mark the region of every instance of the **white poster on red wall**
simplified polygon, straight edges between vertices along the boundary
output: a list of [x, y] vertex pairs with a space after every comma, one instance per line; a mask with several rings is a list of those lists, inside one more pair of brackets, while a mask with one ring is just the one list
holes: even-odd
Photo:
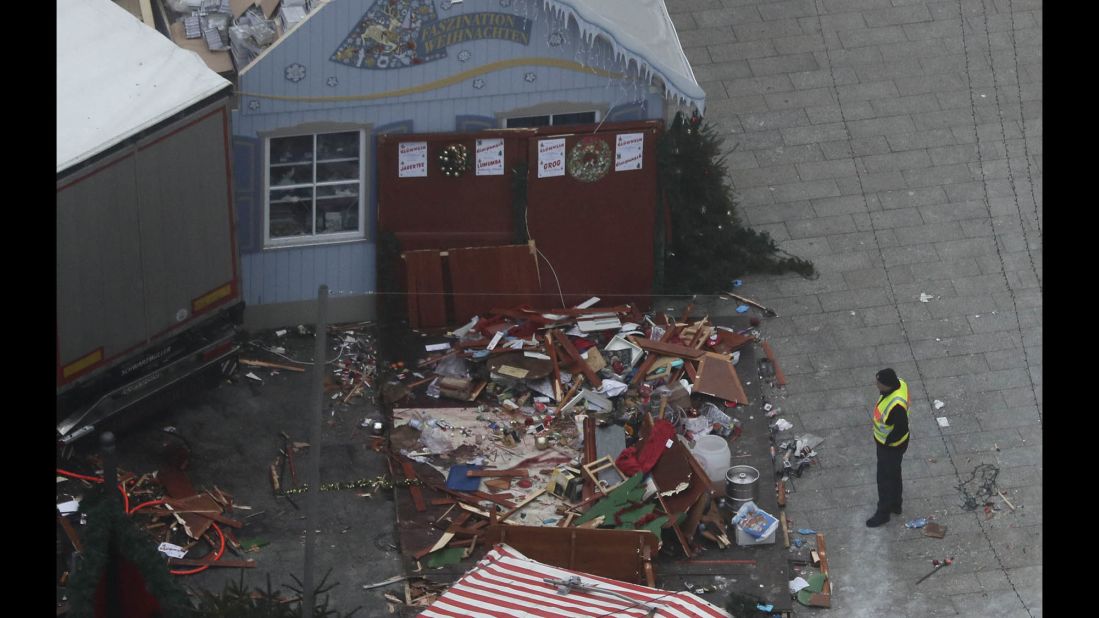
[[414, 177], [427, 177], [427, 142], [406, 142], [404, 143], [399, 143], [399, 178]]
[[640, 170], [642, 166], [643, 145], [644, 137], [644, 133], [633, 133], [629, 134], [618, 134], [616, 142], [615, 172], [619, 171]]
[[489, 176], [504, 175], [504, 141], [501, 137], [491, 139], [480, 139], [476, 140], [476, 176]]
[[555, 139], [540, 140], [538, 144], [538, 178], [564, 176], [565, 174], [565, 138]]

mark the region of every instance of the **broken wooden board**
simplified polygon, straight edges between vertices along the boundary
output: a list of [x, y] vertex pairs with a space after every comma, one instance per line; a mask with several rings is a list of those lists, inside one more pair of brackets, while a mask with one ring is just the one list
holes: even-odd
[[668, 356], [691, 360], [699, 360], [705, 353], [704, 351], [691, 347], [678, 344], [660, 341], [654, 341], [640, 337], [630, 335], [629, 340], [633, 343], [647, 352]]
[[710, 395], [728, 401], [733, 401], [740, 405], [745, 405], [749, 404], [748, 398], [740, 381], [734, 366], [729, 358], [718, 354], [706, 353], [699, 362], [696, 379], [692, 392]]
[[[491, 372], [521, 379], [539, 380], [550, 375], [553, 370], [553, 361], [526, 356], [522, 351], [505, 352], [489, 359], [487, 363], [488, 368]], [[521, 376], [516, 373], [515, 369], [525, 371]], [[511, 370], [505, 369], [511, 367]]]
[[442, 256], [438, 250], [421, 250], [402, 253], [406, 276], [407, 308], [410, 328], [429, 328], [445, 326], [447, 322], [445, 287]]
[[550, 565], [637, 584], [647, 585], [646, 564], [652, 564], [644, 555], [655, 555], [661, 544], [657, 535], [645, 530], [585, 529], [529, 526], [493, 525], [488, 527], [484, 538], [487, 544], [505, 543], [531, 559]]

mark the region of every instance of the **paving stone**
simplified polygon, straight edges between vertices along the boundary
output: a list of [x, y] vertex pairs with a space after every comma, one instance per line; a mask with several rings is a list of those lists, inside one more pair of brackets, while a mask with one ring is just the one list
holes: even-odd
[[681, 44], [685, 48], [702, 47], [710, 45], [726, 43], [733, 40], [734, 35], [730, 26], [722, 26], [714, 27], [709, 24], [702, 24], [706, 27], [685, 31], [677, 29]]
[[918, 58], [900, 58], [873, 64], [863, 64], [854, 69], [860, 82], [879, 82], [886, 81], [891, 82], [899, 78], [922, 76], [927, 73]]
[[726, 7], [694, 11], [693, 14], [697, 22], [713, 26], [732, 25], [757, 22], [761, 21], [759, 14], [755, 7], [751, 6], [745, 7]]
[[856, 173], [854, 161], [850, 159], [839, 159], [837, 160], [821, 161], [801, 163], [797, 163], [798, 176], [803, 180], [808, 181], [852, 175]]
[[859, 79], [855, 69], [851, 68], [834, 68], [830, 70], [822, 70], [795, 72], [787, 75], [796, 89], [812, 89], [825, 87], [829, 88], [835, 85], [841, 85], [857, 83]]
[[[792, 183], [788, 182], [775, 187], [775, 199], [779, 202], [785, 202], [803, 200], [809, 200], [826, 197], [834, 197], [840, 194], [835, 182], [831, 180], [819, 180], [815, 181]], [[831, 228], [838, 232], [852, 231], [839, 224], [833, 223]], [[792, 227], [790, 231], [792, 237], [799, 237]]]
[[794, 87], [789, 76], [783, 74], [761, 77], [750, 77], [725, 81], [724, 84], [729, 93], [735, 96], [739, 95], [756, 94], [762, 95], [770, 93], [791, 91]]
[[772, 41], [776, 50], [780, 54], [792, 54], [824, 50], [826, 46], [825, 42], [819, 33], [777, 38]]
[[723, 44], [711, 45], [707, 48], [710, 56], [714, 62], [722, 62], [730, 60], [743, 60], [773, 56], [777, 53], [774, 45], [768, 40], [757, 40], [753, 41], [729, 42]]
[[758, 6], [759, 13], [763, 20], [768, 21], [770, 20], [794, 18], [815, 15], [815, 7], [813, 2], [807, 2], [804, 0], [787, 0], [789, 1], [772, 2], [764, 3]]
[[948, 129], [935, 129], [917, 133], [897, 134], [890, 135], [886, 137], [891, 149], [895, 152], [924, 149], [939, 146], [954, 145], [956, 141], [953, 133]]
[[[786, 179], [796, 174], [796, 167], [792, 165], [783, 165], [779, 166], [768, 166], [752, 169], [730, 170], [730, 178], [736, 187], [748, 187], [768, 186], [783, 182]], [[772, 219], [764, 222], [773, 222], [778, 219]]]
[[814, 71], [820, 68], [814, 54], [802, 53], [762, 58], [753, 58], [748, 60], [752, 75], [761, 76], [792, 72]]
[[906, 114], [914, 114], [913, 119], [919, 130], [926, 130], [930, 124], [923, 119], [926, 114], [940, 111], [939, 101], [931, 94], [921, 94], [887, 99], [873, 100], [872, 105], [877, 113], [883, 116]]
[[869, 27], [865, 29], [843, 31], [838, 34], [845, 49], [873, 46], [878, 46], [907, 40], [904, 29], [899, 26], [885, 26], [881, 27]]
[[904, 170], [903, 174], [909, 186], [914, 188], [965, 183], [973, 179], [974, 175], [967, 165], [947, 165], [945, 166], [935, 166], [924, 168]]
[[765, 95], [765, 99], [772, 110], [781, 110], [795, 108], [804, 108], [818, 106], [835, 105], [835, 99], [830, 88], [820, 88], [809, 90], [803, 90]]
[[746, 61], [726, 61], [721, 63], [694, 67], [693, 71], [698, 82], [708, 81], [719, 81], [751, 76], [753, 72]]
[[[727, 143], [730, 148], [739, 143], [739, 148], [746, 150], [762, 150], [780, 147], [787, 143], [784, 139], [784, 133], [777, 130], [769, 130], [765, 131], [740, 131], [728, 134]], [[793, 131], [801, 129], [789, 129], [786, 131]], [[812, 127], [805, 127], [806, 130]]]
[[910, 117], [904, 115], [896, 116], [855, 121], [848, 123], [848, 128], [852, 137], [867, 137], [877, 135], [887, 135], [899, 133], [909, 133], [915, 130], [913, 123]]
[[769, 39], [804, 34], [797, 19], [782, 19], [776, 20], [762, 21], [758, 23], [741, 23], [733, 26], [737, 41], [745, 41], [763, 39]]
[[[770, 130], [809, 125], [810, 121], [803, 109], [779, 109], [775, 111], [769, 111], [741, 114], [741, 121], [747, 130]], [[769, 106], [773, 110], [773, 106]]]
[[[828, 31], [858, 30], [866, 28], [866, 23], [861, 12], [856, 11], [844, 12], [838, 12], [830, 8], [826, 14], [819, 14], [814, 17], [807, 17], [800, 20], [806, 31], [813, 32], [821, 30]], [[818, 28], [812, 31], [814, 27]]]
[[870, 103], [865, 101], [858, 101], [840, 105], [832, 104], [812, 107], [806, 110], [813, 124], [820, 124], [836, 122], [849, 122], [855, 120], [862, 120], [875, 117], [876, 113]]
[[[904, 24], [903, 29], [908, 39], [912, 41], [946, 38], [956, 38], [962, 35], [960, 18], [952, 17], [943, 19]], [[927, 15], [930, 17], [930, 10]]]
[[884, 57], [879, 47], [873, 46], [854, 49], [828, 49], [824, 52], [815, 52], [822, 66], [829, 66], [834, 69], [841, 68], [857, 68], [867, 65], [880, 64], [884, 62]]

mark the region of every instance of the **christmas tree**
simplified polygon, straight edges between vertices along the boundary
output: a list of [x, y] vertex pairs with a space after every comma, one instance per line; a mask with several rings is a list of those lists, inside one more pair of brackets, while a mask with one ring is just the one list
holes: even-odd
[[[783, 253], [768, 233], [752, 230], [742, 225], [736, 213], [732, 185], [727, 174], [721, 138], [716, 130], [696, 115], [688, 119], [679, 113], [663, 136], [659, 147], [660, 179], [670, 225], [670, 235], [660, 231], [665, 216], [658, 217], [657, 288], [668, 294], [705, 294], [728, 289], [733, 278], [750, 273], [773, 273], [795, 272], [807, 277], [815, 275], [815, 270], [811, 262]], [[666, 247], [659, 246], [666, 236]], [[661, 253], [664, 258], [660, 273]]]

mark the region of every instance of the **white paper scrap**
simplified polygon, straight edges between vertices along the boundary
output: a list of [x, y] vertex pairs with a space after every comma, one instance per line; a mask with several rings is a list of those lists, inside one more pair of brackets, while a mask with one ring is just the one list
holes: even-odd
[[946, 405], [943, 401], [939, 400], [934, 400], [933, 404], [935, 409], [937, 410], [942, 408]]
[[920, 302], [925, 303], [927, 303], [934, 298], [933, 296], [925, 293], [921, 293], [919, 297]]
[[451, 343], [445, 343], [431, 344], [425, 346], [425, 351], [429, 352], [447, 350], [451, 348]]
[[503, 337], [504, 335], [503, 331], [497, 331], [490, 342], [485, 348], [492, 351]]
[[158, 551], [172, 558], [184, 558], [187, 553], [182, 547], [167, 542], [163, 542], [158, 547]]
[[806, 580], [799, 576], [789, 582], [789, 589], [792, 594], [795, 594], [801, 590], [808, 587], [810, 585]]
[[947, 417], [937, 417], [937, 422], [939, 427], [946, 428], [950, 426], [949, 421]]
[[603, 379], [599, 392], [609, 397], [616, 397], [626, 391], [628, 387], [627, 384], [616, 380], [608, 379]]
[[74, 499], [63, 503], [57, 504], [57, 509], [62, 515], [77, 512], [79, 509], [79, 505], [80, 503], [78, 499]]
[[599, 297], [594, 297], [594, 296], [576, 306], [576, 308], [581, 309], [585, 309], [589, 308], [593, 306], [601, 300]]

